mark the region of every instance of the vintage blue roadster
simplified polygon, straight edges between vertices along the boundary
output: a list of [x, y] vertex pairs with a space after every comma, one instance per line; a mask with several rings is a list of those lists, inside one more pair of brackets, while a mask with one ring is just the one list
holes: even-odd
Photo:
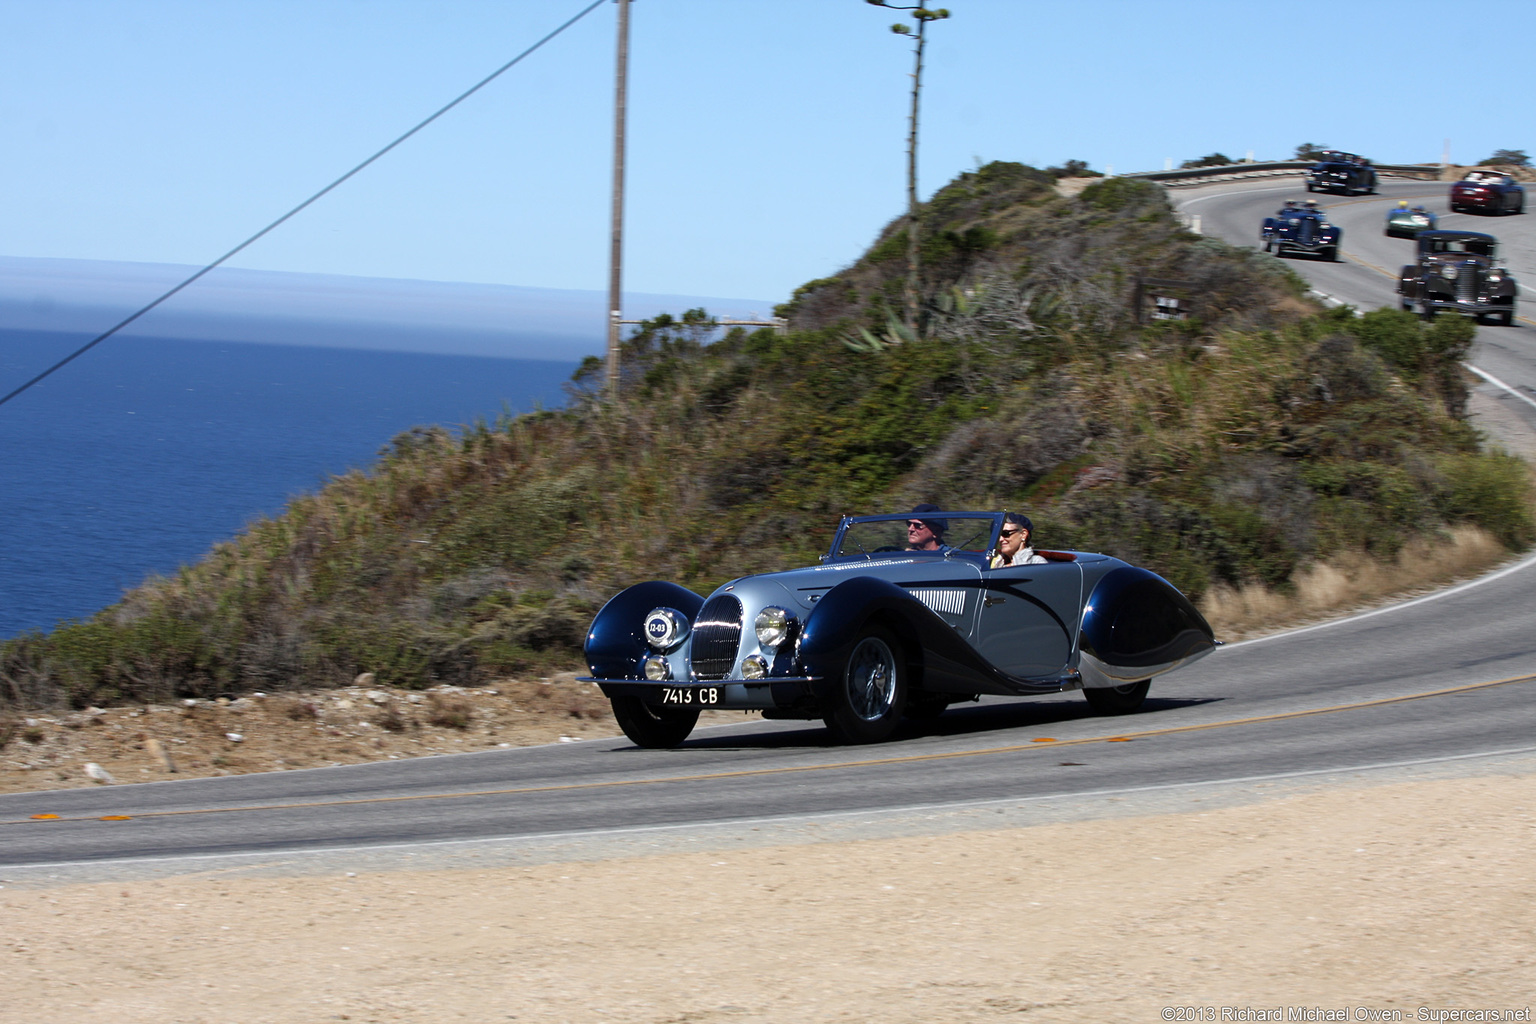
[[1140, 708], [1152, 678], [1206, 655], [1217, 645], [1207, 621], [1177, 589], [1156, 574], [1107, 555], [1076, 551], [1042, 552], [1044, 563], [990, 568], [1005, 518], [1002, 512], [935, 512], [922, 521], [941, 525], [945, 543], [933, 550], [908, 550], [905, 514], [844, 517], [820, 565], [735, 579], [705, 597], [666, 581], [634, 584], [609, 600], [596, 616], [583, 645], [590, 676], [606, 695], [625, 734], [641, 747], [672, 747], [684, 742], [704, 709], [760, 710], [765, 718], [823, 720], [837, 738], [853, 744], [888, 739], [903, 718], [935, 718], [950, 704], [990, 695], [1021, 696], [1081, 689], [1095, 712], [1118, 715]]
[[1330, 262], [1335, 262], [1342, 237], [1342, 230], [1328, 221], [1324, 212], [1310, 199], [1304, 206], [1288, 201], [1275, 217], [1266, 218], [1261, 227], [1261, 239], [1264, 251], [1281, 257], [1288, 253], [1304, 252]]

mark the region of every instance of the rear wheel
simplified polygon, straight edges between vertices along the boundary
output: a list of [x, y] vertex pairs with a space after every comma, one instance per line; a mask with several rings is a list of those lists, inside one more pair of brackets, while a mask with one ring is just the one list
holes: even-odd
[[1118, 715], [1136, 711], [1142, 704], [1149, 690], [1150, 680], [1106, 688], [1084, 688], [1082, 692], [1095, 712], [1102, 715]]
[[824, 720], [830, 731], [841, 741], [847, 743], [869, 743], [884, 740], [894, 732], [905, 711], [907, 699], [907, 668], [899, 642], [890, 631], [881, 626], [871, 624], [862, 631], [853, 646]]
[[682, 743], [692, 731], [699, 716], [699, 709], [657, 708], [634, 696], [614, 696], [611, 700], [614, 716], [626, 736], [639, 747], [651, 749], [676, 747]]

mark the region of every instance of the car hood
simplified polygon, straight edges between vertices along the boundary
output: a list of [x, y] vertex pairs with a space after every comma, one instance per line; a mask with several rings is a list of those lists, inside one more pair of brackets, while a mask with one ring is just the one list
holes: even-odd
[[921, 584], [956, 578], [975, 578], [979, 573], [978, 567], [967, 561], [926, 555], [843, 561], [828, 564], [740, 578], [725, 585], [714, 593], [734, 592], [749, 611], [769, 605], [778, 605], [808, 614], [819, 598], [832, 588], [849, 579], [871, 575], [898, 584]]

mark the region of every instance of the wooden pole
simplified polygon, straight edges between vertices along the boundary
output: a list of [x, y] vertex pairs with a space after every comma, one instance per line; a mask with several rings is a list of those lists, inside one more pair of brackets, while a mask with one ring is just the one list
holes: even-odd
[[[919, 102], [926, 18], [919, 16], [914, 19], [916, 23], [915, 61], [909, 132], [908, 163], [908, 236], [908, 272], [905, 293], [907, 327], [915, 334], [918, 330], [920, 269], [919, 215], [917, 193], [917, 158]], [[926, 0], [919, 0], [916, 10], [923, 11]]]
[[615, 0], [618, 6], [614, 139], [614, 158], [612, 182], [612, 208], [607, 343], [607, 391], [610, 399], [617, 398], [619, 387], [620, 344], [619, 339], [622, 310], [622, 251], [625, 139], [627, 104], [627, 76], [630, 0]]

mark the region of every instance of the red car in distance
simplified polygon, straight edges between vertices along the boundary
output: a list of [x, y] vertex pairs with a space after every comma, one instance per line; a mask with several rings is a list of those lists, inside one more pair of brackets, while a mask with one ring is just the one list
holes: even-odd
[[1474, 210], [1493, 214], [1522, 213], [1524, 204], [1524, 189], [1511, 175], [1498, 171], [1477, 169], [1469, 171], [1463, 179], [1453, 184], [1450, 191], [1449, 203], [1452, 212], [1469, 212]]

